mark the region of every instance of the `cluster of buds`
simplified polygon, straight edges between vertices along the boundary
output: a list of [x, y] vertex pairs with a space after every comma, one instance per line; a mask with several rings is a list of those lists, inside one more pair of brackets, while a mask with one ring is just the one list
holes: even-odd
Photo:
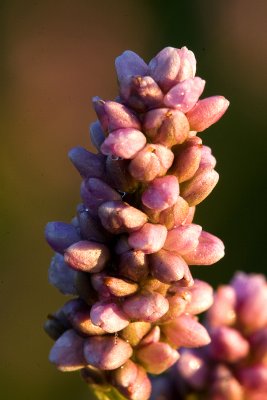
[[229, 285], [224, 285], [219, 287], [214, 297], [214, 303], [207, 313], [206, 325], [212, 340], [210, 344], [200, 349], [189, 350], [185, 349], [182, 353], [176, 368], [176, 379], [177, 377], [177, 368], [184, 382], [188, 385], [185, 391], [189, 390], [198, 393], [198, 399], [217, 400], [264, 400], [267, 396], [267, 284], [264, 275], [237, 272]]
[[91, 140], [97, 151], [97, 155], [80, 147], [70, 150], [69, 157], [83, 179], [81, 186], [82, 203], [77, 207], [77, 215], [71, 223], [51, 222], [46, 226], [46, 239], [56, 254], [52, 261], [49, 273], [50, 282], [62, 292], [76, 296], [48, 319], [45, 329], [56, 341], [50, 353], [50, 360], [62, 371], [81, 369], [83, 378], [88, 382], [98, 380], [111, 382], [130, 400], [147, 400], [150, 395], [151, 385], [146, 373], [160, 374], [174, 364], [179, 357], [178, 348], [206, 345], [210, 340], [209, 334], [195, 316], [212, 305], [212, 289], [207, 283], [193, 280], [189, 265], [211, 265], [224, 256], [224, 246], [221, 240], [192, 223], [196, 205], [207, 197], [218, 181], [218, 174], [214, 169], [216, 161], [209, 147], [202, 145], [202, 140], [196, 135], [217, 121], [227, 109], [229, 103], [222, 95], [199, 100], [206, 82], [195, 76], [196, 64], [194, 54], [185, 47], [178, 49], [167, 47], [155, 56], [148, 65], [135, 53], [127, 50], [115, 60], [119, 86], [119, 97], [114, 101], [105, 101], [97, 97], [92, 100], [98, 119], [90, 127]]

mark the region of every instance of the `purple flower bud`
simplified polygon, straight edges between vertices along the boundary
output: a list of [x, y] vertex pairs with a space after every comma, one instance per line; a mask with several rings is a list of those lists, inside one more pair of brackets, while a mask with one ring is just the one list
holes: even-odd
[[129, 170], [131, 175], [136, 179], [140, 181], [151, 181], [157, 177], [164, 175], [171, 166], [173, 162], [174, 157], [173, 153], [169, 149], [164, 146], [155, 144], [147, 144], [136, 156], [129, 164]]
[[181, 196], [187, 201], [190, 206], [194, 206], [197, 205], [205, 199], [212, 191], [216, 185], [219, 179], [219, 174], [215, 170], [208, 168], [203, 170], [201, 168], [191, 179], [181, 184], [180, 188], [181, 192]]
[[105, 122], [104, 126], [106, 126], [108, 131], [111, 132], [115, 130], [127, 128], [131, 128], [140, 130], [141, 126], [139, 120], [135, 114], [131, 110], [125, 106], [117, 102], [113, 101], [103, 101], [103, 111], [105, 115]]
[[208, 323], [210, 327], [215, 327], [223, 325], [232, 325], [235, 323], [236, 319], [235, 304], [236, 306], [236, 295], [234, 290], [230, 285], [225, 285], [219, 287], [216, 292], [214, 298], [214, 303], [208, 311], [207, 316]]
[[255, 361], [267, 365], [267, 326], [262, 329], [257, 331], [250, 336], [249, 339], [251, 346], [251, 354], [253, 354], [253, 361]]
[[184, 349], [181, 354], [179, 361], [177, 364], [177, 368], [179, 372], [186, 381], [188, 383], [195, 389], [199, 390], [203, 389], [206, 384], [208, 380], [208, 375], [209, 371], [204, 359], [202, 358], [192, 350]]
[[79, 241], [80, 237], [76, 229], [73, 225], [62, 222], [50, 222], [46, 224], [45, 232], [45, 236], [48, 243], [56, 252], [62, 253], [71, 245]]
[[166, 176], [157, 178], [149, 184], [147, 189], [144, 192], [142, 196], [142, 201], [145, 206], [151, 209], [155, 210], [162, 211], [172, 206], [177, 202], [179, 194], [179, 186], [178, 181], [176, 177], [172, 175], [168, 175]]
[[162, 317], [161, 321], [166, 322], [177, 318], [182, 314], [185, 312], [187, 306], [190, 302], [191, 298], [191, 295], [189, 290], [184, 288], [181, 288], [177, 293], [170, 295], [167, 297], [169, 304], [169, 309], [167, 313]]
[[224, 255], [224, 245], [222, 241], [218, 238], [216, 236], [212, 235], [208, 232], [202, 231], [199, 239], [199, 243], [197, 247], [192, 251], [184, 255], [183, 256], [188, 265], [211, 265], [219, 261]]
[[144, 147], [146, 143], [146, 139], [142, 132], [136, 129], [128, 128], [120, 129], [116, 130], [109, 134], [101, 146], [101, 150], [103, 154], [108, 155], [112, 155], [116, 157], [120, 157], [126, 159], [130, 159], [134, 158], [139, 151]]
[[116, 254], [119, 255], [120, 255], [131, 250], [131, 246], [130, 248], [128, 241], [128, 236], [126, 235], [120, 235], [115, 245], [115, 247], [114, 249]]
[[143, 321], [152, 323], [155, 322], [165, 314], [168, 310], [169, 305], [167, 299], [160, 294], [156, 292], [144, 292], [146, 293], [136, 294], [126, 298], [122, 306], [123, 311], [133, 320]]
[[165, 226], [156, 224], [145, 223], [142, 228], [137, 231], [130, 234], [128, 240], [129, 244], [133, 249], [142, 251], [146, 254], [154, 253], [160, 250], [163, 246], [167, 236], [167, 230]]
[[180, 59], [180, 68], [177, 76], [176, 79], [177, 82], [180, 82], [186, 79], [194, 77], [196, 72], [196, 60], [193, 52], [189, 50], [185, 46], [180, 49], [176, 49]]
[[98, 212], [101, 222], [105, 229], [112, 233], [116, 234], [126, 232], [133, 232], [141, 228], [147, 221], [147, 216], [141, 211], [135, 208], [124, 202], [120, 201], [111, 201], [103, 203], [99, 208]]
[[145, 346], [149, 344], [159, 342], [160, 338], [160, 334], [161, 334], [159, 326], [154, 326], [146, 336], [141, 340], [140, 345], [141, 346]]
[[188, 135], [189, 131], [189, 124], [185, 114], [178, 110], [170, 110], [167, 108], [158, 108], [147, 112], [145, 116], [143, 125], [145, 133], [150, 139], [154, 143], [158, 143], [166, 146], [171, 147], [176, 144], [180, 144], [184, 142]]
[[150, 398], [151, 390], [151, 384], [144, 369], [130, 360], [128, 360], [125, 364], [118, 369], [112, 372], [112, 382], [128, 399], [133, 400], [147, 400]]
[[70, 324], [66, 327], [64, 321], [62, 324], [62, 319], [58, 318], [56, 314], [49, 314], [43, 326], [44, 330], [51, 339], [56, 340], [68, 329], [71, 327]]
[[190, 125], [190, 129], [199, 132], [203, 131], [216, 122], [220, 119], [227, 109], [229, 105], [229, 101], [222, 96], [211, 96], [213, 97], [206, 98], [197, 102], [195, 106], [186, 114]]
[[147, 371], [154, 374], [159, 374], [165, 371], [169, 368], [178, 360], [179, 356], [178, 352], [171, 347], [171, 346], [166, 343], [160, 342], [155, 342], [157, 343], [152, 343], [145, 346], [140, 347], [136, 352], [137, 358]]
[[[263, 392], [266, 396], [267, 388], [267, 366], [265, 365], [258, 364], [251, 366], [242, 368], [238, 373], [238, 378], [241, 383], [246, 389], [250, 390], [254, 390], [258, 392]], [[264, 399], [264, 397], [258, 397], [258, 400]], [[254, 396], [253, 399], [254, 400]]]
[[105, 232], [100, 222], [95, 216], [91, 214], [89, 210], [84, 207], [84, 205], [80, 204], [77, 208], [77, 214], [80, 232], [82, 239], [99, 242], [103, 243], [107, 241], [108, 236], [107, 232]]
[[111, 188], [111, 187], [101, 180], [96, 178], [90, 178], [87, 180], [82, 182], [81, 189], [81, 196], [83, 200], [85, 205], [89, 208], [92, 213], [97, 213], [98, 207], [103, 203], [107, 201], [117, 200], [121, 200], [121, 197], [118, 192]]
[[104, 142], [105, 138], [105, 136], [100, 124], [99, 121], [96, 121], [90, 125], [90, 138], [93, 145], [98, 151], [100, 151], [102, 143]]
[[172, 86], [178, 73], [180, 65], [180, 59], [176, 48], [171, 47], [167, 47], [162, 50], [150, 61], [149, 66], [149, 72], [165, 93]]
[[156, 253], [152, 254], [150, 257], [151, 262], [150, 266], [151, 274], [156, 278], [165, 283], [170, 283], [181, 280], [184, 277], [185, 269], [187, 265], [183, 258], [176, 253], [168, 251], [164, 249], [162, 249]]
[[98, 300], [97, 294], [94, 290], [92, 285], [91, 278], [92, 275], [85, 272], [77, 271], [76, 279], [75, 284], [79, 297], [87, 304], [91, 306], [93, 304]]
[[73, 269], [92, 273], [99, 272], [103, 269], [110, 256], [108, 248], [102, 244], [88, 241], [79, 241], [73, 245], [68, 248], [65, 253], [64, 258], [65, 262], [70, 265]]
[[213, 290], [211, 286], [207, 283], [203, 281], [197, 279], [194, 281], [194, 285], [190, 288], [191, 298], [190, 303], [189, 301], [186, 308], [186, 312], [190, 314], [199, 314], [205, 311], [210, 308], [213, 303]]
[[113, 333], [121, 330], [125, 328], [129, 324], [129, 320], [128, 320], [126, 315], [122, 312], [120, 308], [115, 302], [111, 301], [102, 301], [94, 304], [91, 310], [90, 315], [92, 321], [95, 325], [99, 326], [104, 330], [109, 333]]
[[97, 293], [98, 293], [98, 297], [101, 299], [110, 299], [111, 297], [111, 293], [107, 285], [105, 285], [105, 281], [104, 281], [107, 276], [106, 273], [102, 272], [98, 273], [95, 273], [91, 275], [91, 282], [92, 286]]
[[91, 177], [102, 178], [105, 176], [105, 157], [100, 154], [94, 154], [87, 150], [82, 147], [75, 147], [69, 151], [68, 155], [70, 159], [80, 174], [83, 178], [87, 178]]
[[60, 254], [57, 253], [52, 259], [49, 270], [49, 282], [64, 294], [76, 295], [77, 291], [75, 285], [75, 281], [77, 272], [70, 268], [64, 261], [64, 257]]
[[196, 248], [199, 242], [199, 239], [202, 229], [201, 225], [192, 224], [187, 225], [182, 225], [168, 231], [167, 237], [164, 245], [164, 249], [182, 255], [192, 251]]
[[132, 355], [132, 350], [131, 346], [120, 338], [116, 338], [112, 336], [94, 336], [96, 337], [91, 337], [85, 340], [84, 351], [84, 355], [87, 363], [101, 370], [113, 370], [118, 368], [126, 362]]
[[185, 141], [176, 151], [175, 156], [174, 162], [171, 169], [171, 173], [177, 177], [180, 184], [181, 183], [190, 179], [194, 176], [198, 169], [200, 164], [202, 153], [202, 140], [198, 137], [192, 137]]
[[137, 54], [132, 51], [127, 50], [118, 57], [116, 58], [115, 63], [118, 79], [121, 85], [122, 85], [125, 80], [129, 77], [139, 75], [143, 76], [147, 75], [148, 70], [148, 66], [147, 65]]
[[184, 223], [187, 223], [186, 220], [188, 218], [190, 210], [187, 202], [180, 196], [178, 196], [177, 202], [171, 207], [170, 207], [165, 210], [161, 211], [156, 222], [166, 226], [168, 230], [176, 227]]
[[107, 179], [111, 186], [121, 192], [133, 192], [137, 189], [138, 183], [131, 175], [128, 170], [128, 166], [129, 164], [128, 160], [123, 159], [115, 158], [111, 155], [106, 157], [106, 175]]
[[186, 114], [190, 110], [191, 110], [198, 100], [204, 89], [205, 81], [198, 77], [190, 78], [183, 81], [177, 84], [169, 90], [169, 91], [165, 96], [163, 102], [166, 107], [178, 109]]
[[118, 266], [118, 270], [121, 275], [136, 282], [138, 282], [145, 278], [148, 274], [149, 270], [148, 266], [147, 257], [143, 251], [137, 250], [132, 251], [128, 251], [122, 254], [121, 254]]
[[148, 109], [159, 107], [162, 103], [163, 98], [163, 94], [160, 88], [151, 76], [139, 76], [141, 75], [131, 77], [128, 81], [123, 83], [120, 88], [120, 94], [123, 100], [132, 108], [140, 112], [143, 112]]
[[182, 314], [180, 317], [167, 323], [162, 325], [161, 329], [166, 336], [168, 341], [174, 345], [178, 347], [197, 347], [204, 346], [210, 343], [210, 337], [206, 329], [198, 322], [196, 318], [188, 314]]
[[83, 354], [84, 338], [80, 337], [75, 331], [71, 329], [63, 333], [55, 343], [50, 352], [49, 357], [50, 362], [54, 363], [59, 370], [64, 371], [73, 371], [78, 370], [86, 366], [87, 363], [85, 359]]
[[211, 342], [209, 350], [213, 358], [217, 360], [229, 362], [233, 363], [245, 358], [248, 354], [249, 350], [249, 344], [245, 338], [235, 329], [228, 327], [222, 326], [212, 330], [211, 335]]
[[149, 332], [151, 328], [151, 324], [147, 322], [141, 321], [143, 322], [133, 322], [131, 323], [119, 333], [120, 337], [121, 337], [132, 346], [135, 347], [139, 344], [143, 337]]
[[[215, 370], [213, 374], [212, 380], [212, 384], [209, 388], [209, 399], [214, 400], [244, 400], [244, 392], [242, 387], [238, 381], [233, 375], [230, 370], [223, 365], [219, 365]], [[249, 400], [253, 400], [250, 397]]]

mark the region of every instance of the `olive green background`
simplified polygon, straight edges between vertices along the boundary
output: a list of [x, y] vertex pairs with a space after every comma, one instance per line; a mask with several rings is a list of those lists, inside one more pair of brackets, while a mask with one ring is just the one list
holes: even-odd
[[213, 267], [193, 267], [193, 274], [215, 284], [226, 283], [237, 269], [264, 273], [266, 266], [266, 140], [267, 28], [267, 4], [265, 0], [117, 1], [20, 1], [10, 0], [0, 4], [1, 78], [1, 144], [0, 148], [1, 200], [0, 238], [1, 242], [0, 315], [1, 326], [0, 349], [0, 392], [3, 400], [89, 399], [85, 386], [80, 380], [78, 373], [62, 374], [50, 365], [47, 358], [52, 342], [41, 330], [47, 313], [58, 309], [66, 299], [47, 283], [47, 270], [52, 253], [44, 241], [43, 230], [45, 223], [52, 220], [69, 221], [75, 212], [75, 207], [79, 200], [79, 178], [67, 158], [67, 150], [76, 145], [90, 147], [87, 125], [95, 119], [91, 106], [91, 97], [95, 95], [111, 99], [116, 95], [115, 57], [126, 49], [132, 49], [148, 60], [164, 46], [180, 47], [185, 45], [195, 52], [198, 62], [198, 75], [207, 80], [205, 95], [222, 94], [231, 101], [231, 106], [221, 121], [202, 134], [203, 142], [211, 146], [218, 161], [219, 183], [210, 197], [198, 207], [196, 220], [204, 229], [221, 237], [226, 244], [226, 257]]

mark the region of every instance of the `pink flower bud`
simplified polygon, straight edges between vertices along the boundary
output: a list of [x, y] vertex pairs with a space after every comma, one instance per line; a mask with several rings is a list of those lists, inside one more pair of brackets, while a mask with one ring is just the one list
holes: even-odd
[[111, 297], [111, 293], [108, 287], [105, 285], [104, 280], [107, 276], [105, 272], [101, 272], [99, 273], [95, 273], [91, 275], [91, 283], [93, 288], [97, 293], [99, 298], [104, 300], [112, 298]]
[[142, 201], [145, 206], [151, 209], [155, 210], [162, 211], [167, 208], [173, 206], [177, 202], [179, 194], [179, 186], [178, 181], [176, 177], [172, 175], [168, 175], [163, 177], [157, 178], [152, 182], [148, 186], [148, 187], [144, 192], [142, 196]]
[[178, 352], [171, 347], [171, 346], [166, 343], [160, 342], [155, 342], [157, 343], [152, 343], [145, 346], [140, 347], [136, 352], [137, 358], [148, 372], [155, 374], [159, 374], [165, 371], [169, 368], [178, 360], [179, 356]]
[[49, 357], [50, 362], [54, 363], [60, 371], [73, 371], [78, 370], [86, 366], [87, 363], [85, 359], [83, 354], [84, 338], [80, 337], [74, 330], [70, 329], [63, 333], [55, 343], [50, 352]]
[[90, 315], [92, 322], [96, 325], [100, 327], [104, 330], [109, 333], [113, 333], [121, 330], [125, 328], [129, 324], [129, 320], [128, 320], [126, 315], [122, 312], [119, 306], [115, 303], [111, 301], [99, 302], [94, 304], [91, 310]]
[[132, 108], [140, 112], [143, 112], [148, 109], [158, 107], [161, 105], [163, 98], [163, 94], [160, 88], [151, 76], [139, 76], [141, 75], [131, 77], [128, 81], [123, 83], [120, 88], [120, 94], [123, 100]]
[[90, 125], [90, 138], [93, 145], [98, 151], [100, 151], [102, 143], [104, 142], [105, 138], [105, 137], [104, 133], [98, 120]]
[[213, 303], [213, 290], [211, 286], [207, 283], [203, 281], [196, 279], [195, 278], [194, 284], [190, 289], [191, 297], [191, 299], [188, 303], [186, 308], [186, 312], [190, 314], [199, 314], [205, 311], [210, 308]]
[[65, 253], [64, 258], [65, 262], [70, 265], [73, 269], [92, 273], [99, 272], [103, 269], [110, 256], [107, 247], [102, 244], [88, 241], [79, 241], [73, 245], [68, 248]]
[[115, 386], [130, 400], [147, 400], [150, 398], [151, 390], [151, 384], [144, 369], [139, 365], [134, 363], [129, 359], [125, 364], [118, 369], [112, 372], [112, 381]]
[[208, 375], [209, 371], [204, 359], [200, 357], [192, 350], [184, 349], [181, 354], [179, 361], [177, 364], [177, 368], [180, 374], [186, 381], [191, 386], [195, 389], [200, 390], [204, 388], [208, 380]]
[[167, 230], [165, 226], [156, 224], [145, 223], [142, 228], [137, 231], [130, 234], [128, 240], [129, 244], [133, 249], [142, 251], [146, 254], [154, 253], [160, 250], [163, 246], [166, 239], [167, 234]]
[[[263, 391], [265, 396], [267, 389], [267, 366], [265, 365], [258, 364], [251, 366], [242, 368], [238, 373], [238, 378], [241, 383], [246, 389], [259, 392]], [[264, 397], [258, 397], [258, 400], [264, 399]], [[253, 399], [254, 400], [254, 396]]]
[[229, 326], [234, 324], [236, 320], [236, 314], [235, 310], [236, 302], [236, 295], [234, 289], [229, 285], [225, 285], [219, 287], [215, 293], [213, 305], [212, 305], [207, 314], [207, 318], [209, 326], [214, 327], [225, 325]]
[[120, 82], [121, 85], [126, 78], [133, 76], [140, 75], [142, 76], [147, 75], [148, 70], [148, 66], [147, 65], [137, 54], [132, 51], [127, 50], [118, 57], [117, 57], [115, 61], [115, 65], [119, 82]]
[[164, 245], [164, 249], [182, 255], [192, 251], [197, 247], [202, 229], [201, 225], [192, 224], [187, 225], [182, 225], [168, 231], [167, 237]]
[[111, 201], [103, 203], [99, 208], [98, 212], [101, 222], [105, 229], [112, 233], [116, 234], [126, 232], [133, 232], [141, 228], [147, 221], [147, 216], [141, 211], [133, 207], [128, 204], [121, 201]]
[[197, 205], [205, 199], [212, 191], [216, 185], [219, 179], [219, 175], [214, 169], [207, 169], [201, 170], [194, 175], [191, 179], [183, 183], [180, 187], [181, 192], [181, 196], [187, 201], [190, 206], [194, 206]]
[[229, 105], [229, 101], [222, 96], [211, 96], [213, 97], [206, 98], [197, 102], [195, 106], [186, 114], [190, 125], [190, 129], [195, 131], [202, 132], [203, 131], [216, 122], [220, 119], [227, 109]]
[[138, 285], [135, 283], [119, 278], [114, 277], [106, 276], [103, 281], [104, 281], [104, 284], [108, 289], [112, 296], [121, 297], [127, 296], [134, 293], [138, 290]]
[[142, 132], [136, 129], [128, 128], [120, 129], [116, 130], [109, 134], [101, 146], [101, 150], [103, 154], [108, 155], [112, 155], [116, 157], [120, 157], [125, 159], [129, 159], [134, 158], [139, 151], [144, 147], [146, 143], [146, 139]]
[[161, 326], [161, 329], [166, 336], [169, 342], [178, 347], [197, 347], [204, 346], [210, 343], [210, 337], [206, 329], [198, 322], [196, 318], [188, 314], [183, 314], [176, 319], [169, 322]]
[[80, 237], [76, 229], [73, 225], [62, 222], [48, 222], [45, 228], [45, 236], [48, 243], [56, 252], [62, 253], [71, 245], [79, 241]]
[[131, 346], [136, 347], [140, 342], [145, 335], [149, 332], [151, 328], [151, 324], [147, 322], [141, 321], [143, 322], [133, 322], [131, 323], [119, 333], [122, 338], [127, 342], [131, 344]]
[[64, 257], [60, 254], [57, 253], [52, 259], [49, 270], [49, 282], [58, 289], [59, 289], [61, 293], [66, 294], [76, 295], [77, 291], [75, 285], [75, 281], [77, 272], [70, 268], [64, 261]]
[[132, 355], [132, 350], [131, 346], [120, 338], [116, 338], [112, 336], [94, 336], [96, 337], [91, 337], [85, 340], [84, 351], [84, 355], [87, 363], [101, 370], [113, 370], [118, 368], [126, 362]]
[[226, 326], [222, 326], [214, 329], [211, 333], [211, 342], [209, 350], [213, 358], [219, 360], [233, 363], [239, 361], [247, 356], [249, 352], [249, 344], [245, 338], [235, 329]]
[[140, 122], [136, 115], [127, 107], [117, 102], [113, 101], [104, 101], [103, 108], [107, 122], [107, 129], [110, 133], [115, 130], [127, 128], [131, 128], [139, 130], [141, 126]]
[[175, 156], [174, 162], [171, 169], [171, 173], [177, 177], [180, 184], [181, 183], [190, 179], [194, 176], [198, 169], [200, 164], [202, 152], [202, 140], [198, 137], [192, 137], [185, 141], [176, 151]]
[[[212, 400], [244, 400], [244, 392], [242, 387], [237, 379], [233, 375], [228, 368], [223, 365], [219, 365], [215, 370], [213, 374], [211, 387], [210, 385], [209, 390], [209, 398]], [[253, 400], [250, 397], [249, 400]]]
[[215, 168], [216, 164], [216, 160], [214, 156], [212, 154], [211, 148], [208, 147], [203, 145], [201, 148], [201, 157], [200, 164], [199, 166], [201, 170], [208, 169], [208, 168], [211, 169]]
[[91, 212], [96, 214], [99, 206], [103, 203], [107, 201], [114, 200], [121, 200], [121, 197], [118, 192], [111, 188], [111, 187], [101, 180], [96, 178], [90, 178], [87, 180], [82, 182], [81, 187], [81, 196], [85, 205], [89, 208]]
[[189, 131], [189, 126], [188, 121], [185, 115], [181, 111], [177, 110], [170, 110], [167, 108], [158, 108], [147, 112], [145, 116], [143, 126], [145, 133], [150, 139], [154, 143], [158, 143], [166, 146], [171, 147], [176, 144], [180, 144], [184, 142], [188, 135]]
[[159, 342], [160, 338], [160, 334], [161, 334], [159, 326], [154, 326], [150, 331], [141, 341], [139, 345], [141, 346], [145, 346], [149, 344]]
[[104, 156], [100, 154], [94, 154], [87, 150], [82, 147], [75, 147], [69, 151], [68, 155], [70, 159], [82, 177], [85, 178], [94, 177], [99, 178], [103, 178], [105, 174], [105, 163]]
[[180, 49], [176, 49], [180, 59], [180, 68], [177, 76], [176, 79], [177, 82], [180, 82], [186, 79], [194, 77], [196, 72], [196, 60], [193, 52], [189, 50], [185, 46]]
[[176, 48], [171, 47], [167, 47], [162, 50], [150, 61], [149, 66], [149, 72], [165, 93], [172, 85], [178, 73], [180, 65], [180, 59]]
[[147, 292], [140, 294], [136, 294], [126, 298], [122, 306], [123, 311], [127, 314], [130, 319], [154, 323], [160, 318], [167, 312], [169, 307], [167, 299], [160, 294], [156, 292]]
[[190, 210], [187, 202], [180, 196], [178, 196], [177, 202], [171, 207], [170, 207], [165, 210], [161, 211], [156, 222], [166, 226], [168, 230], [176, 227], [184, 223], [189, 216], [189, 214]]
[[148, 275], [149, 271], [148, 265], [147, 258], [143, 251], [137, 250], [132, 251], [128, 251], [120, 255], [119, 263], [118, 268], [120, 275], [121, 275], [136, 282], [138, 282], [143, 279]]
[[156, 253], [152, 254], [150, 257], [151, 262], [150, 266], [151, 274], [156, 278], [165, 283], [170, 283], [181, 280], [184, 277], [185, 269], [187, 265], [183, 258], [176, 253], [168, 251], [164, 249], [162, 249]]
[[185, 312], [185, 310], [191, 299], [191, 295], [188, 289], [182, 288], [181, 288], [179, 292], [173, 294], [168, 296], [167, 298], [169, 303], [169, 309], [167, 313], [162, 317], [161, 321], [165, 322], [175, 319]]
[[163, 295], [165, 297], [170, 285], [163, 282], [153, 277], [148, 276], [142, 287], [143, 290], [146, 291], [152, 292], [153, 291], [157, 292]]
[[147, 144], [136, 156], [130, 163], [129, 168], [130, 174], [136, 179], [142, 181], [150, 181], [159, 176], [165, 175], [165, 174], [172, 164], [174, 157], [173, 153], [169, 149], [164, 146], [155, 144]]
[[183, 222], [183, 224], [191, 224], [194, 218], [195, 213], [196, 209], [196, 207], [194, 206], [190, 207], [189, 206], [189, 210], [186, 218]]
[[188, 265], [211, 265], [219, 261], [224, 255], [224, 245], [222, 241], [218, 238], [216, 236], [212, 235], [208, 232], [202, 231], [199, 239], [199, 243], [197, 247], [193, 251], [188, 253], [183, 256]]
[[251, 347], [251, 354], [253, 354], [253, 361], [255, 361], [267, 365], [267, 326], [262, 329], [257, 331], [251, 335], [249, 339]]
[[165, 96], [163, 102], [166, 107], [178, 109], [184, 113], [186, 113], [191, 110], [198, 100], [204, 89], [205, 81], [198, 77], [190, 78], [183, 81], [177, 84], [169, 90], [169, 91]]

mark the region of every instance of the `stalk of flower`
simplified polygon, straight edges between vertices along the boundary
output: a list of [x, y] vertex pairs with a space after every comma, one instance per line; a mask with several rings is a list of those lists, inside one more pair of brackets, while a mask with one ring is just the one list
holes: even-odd
[[267, 314], [266, 310], [267, 290], [267, 282], [263, 275], [238, 272], [234, 276], [229, 285], [220, 286], [215, 294], [214, 302], [206, 315], [206, 326], [212, 340], [209, 345], [201, 349], [184, 349], [181, 353], [181, 357], [175, 368], [175, 376], [179, 375], [184, 381], [180, 388], [189, 393], [194, 393], [196, 398], [203, 399], [248, 400], [265, 399], [267, 391]]
[[209, 195], [218, 181], [218, 175], [214, 169], [216, 162], [210, 150], [196, 134], [217, 121], [227, 109], [229, 102], [219, 95], [199, 101], [206, 82], [195, 76], [196, 62], [193, 53], [186, 48], [178, 49], [167, 47], [155, 56], [148, 65], [135, 53], [126, 50], [115, 62], [119, 85], [119, 97], [113, 102], [94, 97], [92, 102], [99, 120], [90, 126], [91, 141], [99, 153], [95, 154], [78, 146], [71, 150], [68, 156], [82, 177], [81, 190], [82, 204], [78, 206], [76, 216], [71, 223], [51, 222], [46, 226], [46, 239], [56, 254], [52, 261], [49, 274], [50, 282], [63, 293], [77, 296], [48, 318], [45, 329], [55, 341], [49, 358], [62, 371], [81, 369], [83, 378], [89, 383], [101, 375], [101, 381], [113, 384], [128, 399], [147, 400], [150, 395], [151, 385], [146, 373], [161, 374], [178, 360], [180, 347], [196, 347], [205, 345], [211, 341], [208, 332], [198, 321], [197, 315], [212, 304], [212, 290], [206, 282], [194, 281], [190, 271], [189, 265], [212, 265], [224, 256], [224, 246], [221, 240], [193, 223], [195, 207]]

